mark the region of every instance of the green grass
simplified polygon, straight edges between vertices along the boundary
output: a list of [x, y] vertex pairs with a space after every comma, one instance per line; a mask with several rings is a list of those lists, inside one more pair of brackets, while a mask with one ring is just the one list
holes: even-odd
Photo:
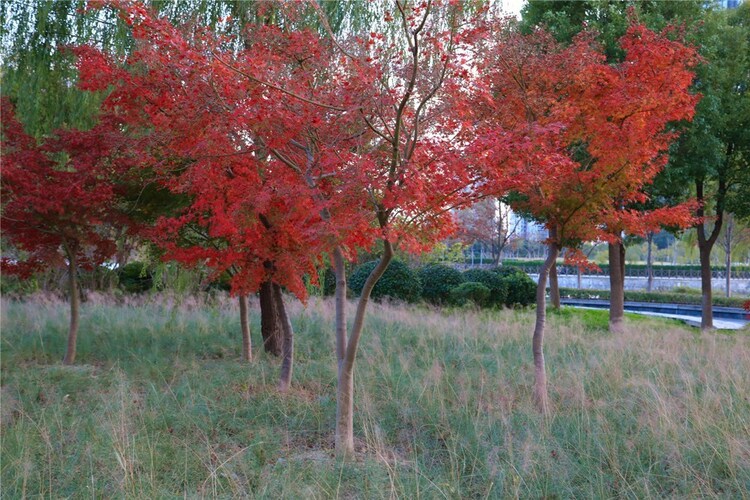
[[[684, 287], [678, 287], [669, 291], [649, 292], [637, 290], [625, 290], [624, 295], [625, 301], [641, 302], [687, 304], [700, 305], [702, 298], [700, 290]], [[560, 288], [560, 295], [564, 298], [594, 299], [609, 300], [609, 290], [578, 289], [570, 288]], [[727, 297], [723, 296], [718, 293], [714, 293], [712, 297], [712, 302], [714, 307], [729, 307], [742, 308], [748, 300], [748, 296], [739, 296]]]
[[[77, 366], [61, 366], [67, 320], [65, 304], [52, 300], [2, 303], [2, 497], [143, 498], [198, 497], [317, 498], [595, 498], [703, 497], [748, 498], [750, 489], [750, 341], [747, 331], [732, 335], [701, 334], [673, 322], [628, 315], [626, 332], [619, 337], [608, 334], [606, 311], [578, 311], [566, 308], [548, 316], [546, 355], [553, 415], [545, 421], [533, 408], [532, 393], [531, 335], [534, 311], [437, 311], [421, 306], [372, 305], [356, 368], [355, 427], [358, 459], [344, 464], [332, 456], [335, 397], [332, 302], [312, 301], [306, 309], [290, 303], [297, 353], [292, 391], [283, 397], [274, 390], [279, 362], [258, 351], [252, 363], [239, 361], [240, 333], [235, 302], [220, 298], [204, 305], [193, 300], [143, 299], [143, 303], [114, 304], [100, 297], [84, 303]], [[253, 335], [259, 337], [257, 303], [252, 306]]]

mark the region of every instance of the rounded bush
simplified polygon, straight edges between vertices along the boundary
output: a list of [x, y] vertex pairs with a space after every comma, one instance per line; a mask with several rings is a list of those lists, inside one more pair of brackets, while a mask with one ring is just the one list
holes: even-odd
[[423, 267], [419, 270], [419, 276], [422, 286], [422, 298], [425, 300], [434, 304], [445, 304], [450, 302], [450, 294], [451, 290], [457, 287], [465, 281], [461, 272], [451, 267], [440, 264], [430, 264]]
[[536, 283], [525, 273], [520, 269], [510, 266], [502, 266], [493, 270], [493, 272], [499, 275], [507, 288], [507, 296], [505, 304], [509, 306], [519, 305], [523, 307], [536, 303]]
[[[393, 260], [373, 289], [371, 295], [371, 299], [378, 300], [386, 297], [409, 302], [417, 302], [421, 295], [422, 289], [419, 277], [404, 263], [398, 260]], [[368, 277], [379, 261], [369, 261], [355, 268], [349, 278], [348, 285], [354, 294], [360, 295]]]
[[525, 273], [519, 268], [514, 266], [508, 265], [503, 265], [505, 266], [496, 267], [490, 270], [494, 273], [502, 277], [506, 277], [512, 275], [520, 273]]
[[126, 292], [131, 293], [140, 293], [152, 289], [153, 285], [153, 276], [147, 264], [139, 261], [133, 261], [120, 268], [117, 273], [120, 287]]
[[481, 307], [487, 306], [491, 295], [491, 289], [479, 282], [465, 282], [451, 290], [450, 294], [452, 302], [457, 305], [463, 305], [469, 302]]
[[490, 295], [486, 304], [488, 306], [500, 306], [506, 303], [508, 292], [507, 285], [503, 280], [500, 275], [491, 271], [482, 269], [470, 269], [462, 273], [466, 282], [477, 282], [482, 284], [490, 290]]

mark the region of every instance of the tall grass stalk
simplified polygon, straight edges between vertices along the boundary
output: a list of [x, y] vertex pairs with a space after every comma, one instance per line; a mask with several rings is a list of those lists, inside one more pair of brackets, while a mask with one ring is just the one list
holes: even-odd
[[[294, 377], [287, 395], [275, 390], [280, 361], [259, 351], [252, 363], [241, 362], [241, 331], [236, 301], [222, 296], [207, 300], [161, 296], [115, 301], [95, 295], [82, 307], [76, 367], [60, 363], [65, 348], [66, 304], [51, 297], [38, 297], [25, 302], [2, 301], [1, 473], [3, 497], [130, 497], [386, 498], [693, 497], [747, 498], [750, 487], [750, 341], [747, 331], [734, 334], [699, 333], [674, 322], [628, 317], [622, 335], [608, 334], [606, 310], [549, 312], [545, 347], [551, 416], [546, 420], [535, 410], [531, 345], [534, 311], [435, 310], [419, 306], [372, 304], [355, 373], [355, 461], [339, 461], [334, 454], [337, 366], [334, 352], [334, 303], [313, 298], [306, 308], [290, 300], [289, 314], [296, 332]], [[260, 332], [258, 303], [249, 301], [251, 331]]]

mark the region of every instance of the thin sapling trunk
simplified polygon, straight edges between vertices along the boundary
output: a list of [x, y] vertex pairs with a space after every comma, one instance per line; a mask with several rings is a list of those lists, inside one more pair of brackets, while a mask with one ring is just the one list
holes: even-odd
[[67, 256], [69, 262], [68, 266], [69, 284], [70, 320], [67, 344], [66, 353], [63, 360], [63, 364], [68, 365], [72, 365], [75, 361], [76, 353], [77, 337], [79, 326], [79, 319], [80, 299], [78, 282], [77, 277], [77, 265], [76, 252], [66, 249]]
[[[393, 249], [390, 241], [384, 240], [384, 253], [380, 260], [368, 277], [364, 285], [358, 302], [354, 320], [348, 340], [345, 346], [337, 342], [337, 353], [341, 347], [343, 357], [338, 360], [337, 411], [335, 439], [335, 446], [337, 454], [345, 457], [354, 455], [353, 422], [353, 402], [354, 386], [353, 373], [358, 344], [361, 334], [366, 310], [372, 290], [389, 265], [393, 257]], [[335, 260], [337, 279], [337, 308], [339, 296], [338, 286], [343, 273]], [[337, 335], [341, 326], [337, 324]], [[337, 309], [337, 321], [340, 313]]]
[[252, 361], [251, 335], [248, 314], [247, 295], [239, 295], [238, 299], [240, 314], [240, 321], [242, 336], [242, 359], [245, 361]]
[[553, 307], [557, 310], [559, 310], [561, 306], [559, 286], [556, 261], [552, 266], [549, 271], [550, 297], [550, 301]]
[[731, 262], [732, 246], [734, 234], [734, 218], [732, 214], [729, 214], [726, 218], [726, 222], [723, 240], [722, 243], [725, 253], [725, 285], [726, 297], [731, 297]]
[[651, 292], [653, 287], [654, 276], [653, 271], [653, 258], [652, 254], [653, 242], [653, 238], [654, 234], [651, 232], [649, 232], [647, 238], [647, 292]]
[[534, 394], [535, 398], [535, 402], [539, 411], [546, 415], [549, 411], [546, 371], [543, 349], [545, 323], [546, 321], [546, 283], [550, 270], [555, 264], [559, 250], [556, 240], [556, 229], [550, 229], [550, 241], [548, 244], [548, 254], [544, 264], [540, 271], [536, 294], [536, 320], [532, 343], [535, 374]]
[[291, 382], [293, 367], [294, 343], [294, 338], [293, 329], [290, 320], [286, 311], [280, 286], [273, 283], [273, 290], [283, 334], [283, 347], [282, 352], [283, 354], [280, 372], [279, 387], [279, 392], [285, 392], [289, 389]]
[[608, 244], [610, 277], [610, 300], [609, 331], [615, 333], [621, 333], [624, 329], [624, 268], [625, 248], [623, 242], [617, 242]]

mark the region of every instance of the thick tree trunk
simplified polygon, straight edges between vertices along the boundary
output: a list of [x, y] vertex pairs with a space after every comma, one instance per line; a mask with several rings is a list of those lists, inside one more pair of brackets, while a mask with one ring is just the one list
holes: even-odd
[[557, 310], [559, 310], [561, 306], [560, 297], [559, 285], [557, 271], [557, 266], [555, 261], [549, 271], [550, 297], [550, 301], [553, 307]]
[[559, 250], [556, 241], [557, 234], [556, 229], [550, 229], [550, 242], [548, 245], [548, 254], [544, 264], [540, 271], [536, 294], [536, 319], [532, 342], [532, 346], [535, 374], [535, 381], [534, 390], [535, 402], [539, 411], [546, 415], [549, 411], [546, 372], [543, 350], [544, 332], [546, 317], [546, 283], [550, 270], [555, 264]]
[[280, 319], [276, 300], [274, 294], [274, 285], [270, 281], [262, 282], [259, 294], [261, 314], [261, 333], [265, 352], [269, 353], [275, 356], [281, 356], [283, 347], [283, 338], [282, 323]]
[[240, 321], [242, 336], [242, 359], [245, 361], [252, 361], [251, 335], [248, 315], [247, 296], [245, 295], [241, 295], [238, 297], [240, 314]]
[[278, 388], [280, 392], [285, 392], [289, 389], [291, 382], [293, 367], [294, 345], [294, 335], [292, 326], [284, 305], [281, 288], [278, 284], [273, 284], [274, 297], [282, 327], [283, 337], [283, 354]]
[[[712, 276], [710, 258], [711, 251], [718, 238], [724, 220], [724, 197], [728, 188], [724, 177], [719, 177], [716, 207], [716, 216], [711, 233], [707, 236], [703, 220], [704, 214], [704, 181], [696, 178], [696, 198], [699, 204], [696, 216], [702, 220], [696, 225], [701, 271], [702, 311], [701, 329], [713, 329], [712, 290]], [[732, 154], [730, 148], [728, 155]]]
[[63, 364], [67, 365], [71, 365], [75, 362], [76, 353], [77, 337], [79, 325], [79, 319], [80, 299], [77, 275], [77, 264], [75, 251], [66, 251], [69, 262], [68, 268], [69, 278], [70, 319], [66, 353], [63, 360]]
[[711, 246], [708, 242], [702, 245], [699, 242], [699, 255], [701, 270], [700, 269], [701, 279], [701, 286], [702, 298], [701, 302], [702, 308], [702, 312], [701, 329], [713, 329], [712, 291], [712, 273], [710, 260]]
[[[384, 240], [384, 252], [379, 262], [368, 277], [361, 292], [350, 334], [345, 346], [336, 345], [338, 353], [339, 347], [343, 348], [343, 357], [339, 359], [337, 395], [337, 402], [335, 444], [337, 454], [344, 457], [348, 457], [354, 455], [353, 424], [353, 401], [354, 389], [353, 374], [354, 364], [367, 306], [373, 288], [385, 271], [393, 258], [393, 249], [390, 241]], [[338, 269], [338, 263], [335, 262], [337, 270], [337, 289], [339, 284], [339, 279], [343, 274], [342, 270]]]
[[653, 239], [653, 233], [649, 231], [647, 238], [647, 292], [652, 292], [654, 278], [653, 271], [653, 259], [652, 255]]
[[608, 244], [609, 258], [610, 280], [610, 301], [609, 330], [613, 333], [621, 333], [624, 329], [624, 270], [625, 248], [622, 242]]

